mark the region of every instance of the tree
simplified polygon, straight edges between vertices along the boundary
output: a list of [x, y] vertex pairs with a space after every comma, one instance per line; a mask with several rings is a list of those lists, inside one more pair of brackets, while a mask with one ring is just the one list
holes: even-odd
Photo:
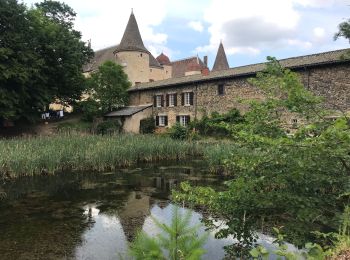
[[100, 105], [103, 112], [109, 112], [115, 109], [117, 109], [126, 105], [128, 101], [128, 94], [127, 90], [131, 85], [126, 74], [125, 74], [121, 65], [115, 63], [111, 61], [107, 61], [101, 65], [95, 73], [92, 73], [91, 77], [89, 80], [89, 85], [91, 92], [92, 97], [100, 102]]
[[350, 18], [349, 20], [344, 22], [340, 23], [338, 27], [339, 29], [339, 30], [334, 36], [334, 38], [336, 41], [339, 37], [343, 37], [349, 40], [350, 43]]
[[[200, 226], [191, 226], [190, 221], [192, 216], [190, 211], [186, 210], [185, 214], [181, 214], [179, 207], [176, 206], [173, 208], [171, 224], [167, 225], [159, 222], [157, 219], [153, 218], [153, 220], [162, 233], [155, 238], [149, 237], [146, 233], [141, 231], [137, 236], [135, 240], [131, 245], [130, 250], [132, 256], [137, 260], [145, 260], [143, 259], [152, 260], [154, 259], [159, 260], [167, 259], [176, 260], [184, 259], [191, 260], [196, 260], [201, 259], [201, 257], [206, 251], [202, 248], [208, 237], [208, 232], [198, 236], [197, 232]], [[164, 254], [164, 249], [167, 254]]]
[[53, 1], [45, 1], [34, 8], [30, 9], [14, 0], [5, 0], [0, 2], [0, 29], [1, 35], [0, 44], [0, 119], [14, 120], [22, 118], [30, 120], [37, 118], [38, 112], [50, 103], [58, 99], [63, 102], [70, 103], [74, 100], [79, 98], [85, 87], [84, 78], [82, 74], [82, 67], [93, 55], [92, 49], [81, 40], [81, 34], [72, 28], [75, 14], [69, 6]]
[[[227, 252], [236, 256], [249, 255], [249, 250], [256, 242], [256, 231], [272, 225], [283, 226], [290, 240], [296, 245], [303, 246], [306, 241], [314, 239], [310, 233], [311, 230], [329, 231], [329, 229], [336, 230], [339, 224], [339, 218], [345, 207], [349, 202], [350, 150], [350, 128], [348, 118], [342, 117], [335, 121], [328, 121], [324, 116], [326, 112], [322, 108], [322, 100], [305, 89], [295, 73], [281, 67], [275, 59], [269, 58], [269, 62], [265, 71], [259, 74], [250, 82], [265, 93], [265, 100], [259, 102], [250, 100], [250, 109], [244, 116], [245, 121], [233, 127], [232, 137], [235, 141], [235, 150], [220, 159], [231, 175], [230, 181], [225, 182], [227, 188], [222, 191], [216, 191], [207, 187], [194, 187], [186, 183], [182, 183], [180, 192], [174, 192], [174, 198], [179, 201], [185, 201], [205, 206], [212, 212], [214, 216], [226, 220], [227, 227], [219, 227], [219, 232], [215, 235], [220, 238], [233, 235], [239, 242], [227, 248]], [[299, 128], [294, 136], [287, 136], [283, 127], [283, 122], [282, 118], [285, 113], [294, 113], [308, 122]]]
[[[336, 40], [340, 38], [341, 37], [343, 37], [349, 41], [350, 44], [350, 19], [347, 20], [347, 21], [340, 23], [338, 27], [339, 29], [339, 30], [334, 36], [334, 40]], [[350, 51], [348, 51], [345, 56], [347, 56], [342, 58], [349, 58], [350, 56]]]

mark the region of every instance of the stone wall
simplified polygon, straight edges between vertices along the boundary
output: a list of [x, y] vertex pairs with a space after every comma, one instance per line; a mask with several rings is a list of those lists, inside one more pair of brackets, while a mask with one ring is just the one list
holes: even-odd
[[350, 64], [337, 64], [339, 65], [325, 66], [313, 68], [307, 68], [304, 70], [297, 71], [301, 76], [302, 81], [305, 87], [317, 95], [321, 96], [325, 98], [325, 104], [327, 108], [338, 110], [346, 111], [350, 111]]
[[125, 51], [117, 53], [118, 60], [123, 67], [124, 68], [124, 72], [127, 74], [129, 79], [133, 86], [138, 82], [149, 82], [149, 54], [142, 52], [128, 51]]
[[[130, 95], [130, 105], [140, 105], [152, 103], [154, 95], [165, 95], [168, 93], [177, 93], [177, 107], [153, 107], [153, 116], [164, 115], [168, 115], [168, 126], [171, 127], [176, 121], [176, 115], [190, 115], [191, 119], [200, 118], [205, 114], [209, 115], [213, 112], [225, 113], [233, 108], [237, 108], [243, 113], [248, 110], [248, 106], [240, 101], [247, 99], [262, 99], [264, 98], [257, 88], [249, 84], [247, 77], [237, 77], [237, 78], [226, 80], [218, 80], [210, 82], [195, 84], [197, 83], [189, 83], [175, 87], [168, 87], [131, 92]], [[336, 65], [316, 67], [297, 71], [305, 87], [316, 94], [324, 97], [326, 107], [339, 110], [350, 111], [350, 64], [344, 64], [342, 65]], [[194, 102], [193, 106], [181, 106], [181, 93], [190, 91], [194, 92]], [[296, 115], [289, 114], [284, 116], [287, 125], [292, 124]], [[219, 96], [218, 89], [218, 85], [224, 85], [224, 94]]]

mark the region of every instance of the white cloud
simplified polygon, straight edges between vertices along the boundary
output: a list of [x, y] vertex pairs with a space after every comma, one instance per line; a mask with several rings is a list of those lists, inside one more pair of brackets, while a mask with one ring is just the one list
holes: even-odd
[[199, 52], [210, 52], [215, 53], [219, 44], [220, 40], [222, 40], [226, 49], [228, 54], [233, 53], [259, 54], [262, 50], [269, 51], [291, 47], [297, 47], [301, 49], [307, 49], [315, 47], [316, 42], [318, 45], [325, 44], [326, 40], [333, 39], [330, 35], [331, 30], [325, 29], [327, 24], [334, 20], [331, 14], [323, 19], [313, 29], [311, 24], [302, 24], [301, 21], [308, 15], [303, 11], [308, 10], [326, 10], [330, 7], [338, 7], [345, 6], [350, 3], [350, 0], [266, 0], [262, 1], [252, 0], [239, 1], [221, 0], [211, 0], [209, 5], [205, 8], [203, 20], [209, 24], [209, 28], [210, 38], [208, 44], [195, 48]]
[[201, 32], [204, 30], [204, 27], [200, 21], [190, 21], [188, 24], [188, 26], [192, 29], [196, 31]]
[[[75, 25], [76, 29], [82, 32], [84, 41], [91, 39], [92, 46], [95, 50], [118, 44], [121, 39], [132, 9], [133, 8], [139, 27], [143, 39], [146, 44], [165, 44], [167, 39], [166, 34], [161, 34], [154, 32], [153, 27], [162, 23], [167, 14], [166, 2], [162, 0], [153, 0], [151, 6], [158, 12], [150, 12], [150, 4], [148, 1], [136, 0], [121, 1], [109, 0], [83, 0], [65, 0], [64, 2], [73, 8], [77, 13], [77, 17]], [[39, 1], [33, 0], [22, 0], [28, 4]]]
[[324, 38], [325, 34], [325, 29], [320, 27], [317, 27], [313, 29], [313, 35], [317, 38]]
[[274, 46], [279, 41], [291, 38], [294, 34], [300, 18], [300, 14], [293, 8], [293, 0], [271, 0], [259, 1], [253, 0], [237, 1], [233, 2], [229, 0], [211, 0], [210, 4], [206, 9], [204, 13], [204, 20], [210, 24], [209, 31], [211, 37], [208, 45], [196, 49], [201, 50], [216, 50], [221, 39], [226, 49], [232, 49], [227, 53], [236, 53], [259, 54], [261, 46], [266, 45]]

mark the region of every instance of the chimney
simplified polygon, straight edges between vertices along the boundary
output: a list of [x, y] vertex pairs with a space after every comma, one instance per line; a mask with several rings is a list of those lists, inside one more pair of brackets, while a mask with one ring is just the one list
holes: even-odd
[[209, 75], [209, 71], [208, 67], [206, 67], [201, 70], [201, 74], [204, 76], [208, 76]]
[[208, 63], [207, 65], [208, 61], [208, 56], [207, 55], [203, 57], [203, 61], [206, 67], [208, 67]]

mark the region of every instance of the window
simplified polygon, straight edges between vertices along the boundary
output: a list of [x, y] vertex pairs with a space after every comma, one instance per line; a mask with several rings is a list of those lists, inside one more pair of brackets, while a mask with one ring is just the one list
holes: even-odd
[[161, 116], [156, 116], [156, 126], [158, 126], [163, 127], [168, 125], [168, 117], [165, 115], [159, 115]]
[[144, 56], [142, 55], [144, 54], [140, 53], [140, 57]]
[[168, 105], [169, 107], [173, 107], [176, 106], [176, 96], [178, 95], [174, 94], [169, 94], [168, 97]]
[[292, 118], [292, 123], [295, 124], [299, 121], [298, 120], [294, 118], [293, 120]]
[[217, 91], [218, 95], [224, 95], [225, 93], [225, 86], [223, 84], [219, 84], [218, 86], [218, 90]]
[[182, 105], [184, 106], [188, 106], [193, 105], [193, 92], [185, 92], [183, 93], [182, 94]]
[[186, 93], [184, 93], [184, 104], [185, 106], [189, 106], [190, 104], [190, 93], [188, 92]]
[[163, 105], [163, 96], [161, 95], [156, 95], [154, 98], [154, 107], [162, 107]]
[[190, 121], [190, 116], [188, 115], [179, 115], [181, 116], [177, 116], [176, 119], [177, 122], [181, 124], [179, 125], [186, 126], [187, 126]]

